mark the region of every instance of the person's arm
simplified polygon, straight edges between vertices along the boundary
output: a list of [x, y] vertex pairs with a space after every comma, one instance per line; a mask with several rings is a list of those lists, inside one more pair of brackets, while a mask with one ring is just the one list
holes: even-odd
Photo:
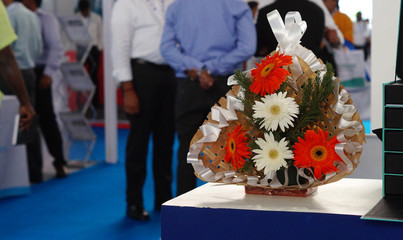
[[325, 38], [332, 47], [337, 48], [341, 45], [339, 37], [336, 30], [327, 28], [325, 26], [325, 35], [324, 33]]
[[323, 0], [310, 0], [316, 4], [323, 10], [325, 19], [325, 24], [326, 28], [331, 32], [329, 32], [332, 36], [328, 39], [329, 43], [334, 47], [339, 47], [339, 46], [344, 44], [344, 37], [342, 33], [339, 28], [334, 21], [333, 17], [324, 3]]
[[29, 101], [29, 97], [20, 71], [11, 48], [12, 47], [8, 46], [0, 50], [0, 73], [7, 82], [11, 89], [16, 95], [20, 103], [20, 107], [19, 111], [20, 115], [20, 126], [22, 130], [28, 129], [32, 122], [35, 113]]
[[130, 60], [131, 62], [131, 47], [134, 34], [134, 29], [133, 25], [135, 20], [133, 16], [134, 12], [130, 6], [131, 2], [121, 0], [116, 2], [112, 11], [111, 23], [112, 49], [111, 53], [113, 66], [113, 75], [121, 84], [123, 95], [123, 105], [124, 111], [130, 114], [138, 114], [140, 110], [140, 103], [135, 89], [132, 82], [132, 74]]
[[52, 76], [59, 70], [61, 63], [64, 49], [62, 45], [60, 33], [59, 24], [55, 17], [49, 15], [49, 16], [45, 18], [46, 26], [43, 30], [44, 35], [43, 36], [44, 45], [48, 46], [48, 54], [45, 67], [43, 76], [39, 83], [39, 88], [46, 88], [50, 87], [51, 81]]
[[199, 61], [199, 60], [187, 55], [182, 52], [180, 46], [178, 46], [178, 42], [175, 30], [175, 23], [176, 23], [174, 10], [176, 2], [175, 2], [170, 5], [167, 11], [165, 19], [165, 23], [161, 41], [160, 50], [161, 54], [166, 61], [176, 70], [183, 72], [187, 70], [189, 71], [193, 69], [200, 69], [203, 67], [203, 63]]

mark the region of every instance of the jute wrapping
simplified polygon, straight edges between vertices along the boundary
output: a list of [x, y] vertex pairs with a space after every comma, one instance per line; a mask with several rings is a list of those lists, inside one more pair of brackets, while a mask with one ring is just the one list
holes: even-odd
[[[228, 122], [229, 126], [222, 128], [221, 132], [216, 142], [204, 143], [199, 154], [199, 159], [202, 160], [204, 166], [208, 168], [214, 173], [226, 172], [234, 170], [231, 164], [225, 162], [224, 157], [226, 153], [225, 148], [229, 132], [233, 131], [238, 124], [242, 124], [244, 128], [248, 130], [247, 134], [248, 142], [255, 138], [262, 137], [263, 133], [258, 129], [254, 128], [242, 112], [236, 111], [238, 120]], [[329, 139], [344, 131], [338, 128], [338, 124], [341, 118], [341, 114], [337, 114], [332, 108], [337, 102], [337, 97], [332, 92], [322, 104], [321, 108], [323, 115], [323, 119], [309, 126], [304, 130], [319, 128], [323, 129], [329, 133]], [[296, 81], [297, 89], [288, 87], [286, 96], [295, 98], [298, 105], [301, 102], [303, 89], [300, 86], [310, 78], [314, 80], [316, 75], [304, 61], [298, 58], [301, 67], [304, 73]], [[337, 181], [353, 173], [359, 163], [361, 152], [352, 154], [344, 152], [353, 165], [353, 169], [349, 172], [343, 171], [339, 171], [333, 176], [313, 182], [309, 187], [314, 187]], [[235, 171], [235, 176], [253, 176], [263, 178], [264, 176], [263, 171], [258, 171], [253, 167], [252, 170], [247, 173]], [[347, 137], [348, 141], [356, 142], [362, 145], [365, 141], [365, 132], [364, 130], [351, 137]], [[199, 129], [191, 141], [190, 146], [201, 139], [203, 135]], [[236, 97], [240, 87], [236, 84], [228, 93]], [[226, 109], [227, 101], [223, 96], [216, 105]], [[211, 111], [207, 117], [203, 125], [209, 122], [215, 124], [219, 123], [211, 119]], [[351, 120], [359, 121], [362, 124], [359, 113], [356, 111]], [[295, 189], [302, 189], [297, 185], [288, 185], [280, 188]], [[339, 92], [344, 88], [336, 77], [334, 81], [339, 85]], [[350, 96], [345, 104], [354, 104]], [[195, 172], [196, 176], [202, 180], [205, 181], [202, 177]], [[242, 185], [247, 185], [247, 182], [236, 183]], [[221, 179], [214, 182], [223, 182]], [[260, 186], [267, 188], [273, 188], [266, 186]]]

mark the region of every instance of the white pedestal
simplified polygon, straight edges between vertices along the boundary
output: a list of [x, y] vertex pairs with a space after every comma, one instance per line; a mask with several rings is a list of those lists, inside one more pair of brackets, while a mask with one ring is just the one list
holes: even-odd
[[266, 196], [245, 194], [243, 186], [208, 183], [194, 190], [182, 195], [163, 204], [161, 217], [162, 225], [162, 240], [174, 239], [315, 239], [325, 238], [330, 239], [391, 239], [396, 238], [403, 233], [403, 225], [391, 222], [383, 222], [362, 220], [361, 216], [368, 212], [382, 197], [382, 181], [365, 179], [342, 179], [340, 181], [319, 187], [317, 192], [305, 198], [297, 197]]

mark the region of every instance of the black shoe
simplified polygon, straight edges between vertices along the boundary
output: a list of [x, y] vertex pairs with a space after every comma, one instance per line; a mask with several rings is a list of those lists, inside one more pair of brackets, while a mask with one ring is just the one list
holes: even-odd
[[56, 177], [59, 178], [64, 178], [68, 176], [69, 172], [66, 166], [62, 165], [57, 165], [59, 166], [55, 166], [56, 172]]
[[130, 205], [128, 205], [127, 208], [126, 215], [130, 218], [136, 220], [143, 221], [147, 221], [151, 218], [150, 217], [147, 211], [142, 207], [132, 204]]

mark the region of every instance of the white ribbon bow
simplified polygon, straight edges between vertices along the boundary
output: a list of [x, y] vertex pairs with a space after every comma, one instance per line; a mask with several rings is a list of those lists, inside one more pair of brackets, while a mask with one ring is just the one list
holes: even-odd
[[293, 64], [289, 66], [292, 75], [294, 80], [303, 74], [301, 67], [297, 58], [297, 56], [306, 62], [314, 72], [323, 69], [324, 65], [320, 63], [312, 51], [309, 50], [300, 45], [300, 41], [305, 32], [307, 28], [307, 25], [305, 21], [303, 21], [299, 12], [287, 12], [285, 19], [285, 24], [282, 20], [281, 16], [277, 10], [273, 10], [273, 11], [267, 14], [267, 18], [272, 29], [274, 35], [276, 39], [279, 44], [279, 49], [280, 53], [284, 53], [293, 57]]

